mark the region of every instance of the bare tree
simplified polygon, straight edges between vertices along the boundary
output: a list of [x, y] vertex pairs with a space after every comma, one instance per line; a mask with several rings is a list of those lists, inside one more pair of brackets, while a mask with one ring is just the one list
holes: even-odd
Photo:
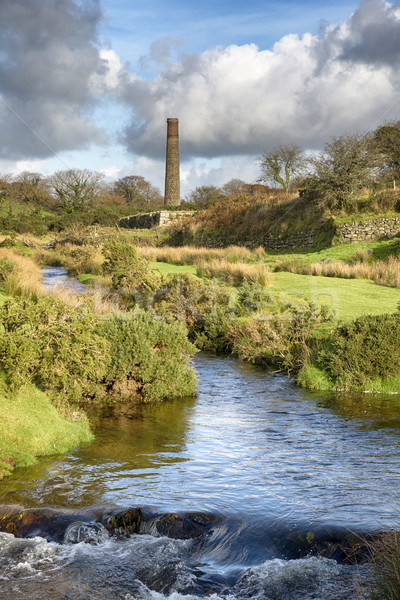
[[237, 178], [233, 178], [223, 185], [221, 189], [224, 194], [227, 195], [239, 194], [240, 193], [247, 192], [249, 185], [243, 181]]
[[188, 202], [194, 204], [203, 209], [208, 207], [215, 203], [224, 199], [225, 195], [222, 190], [218, 187], [213, 185], [205, 185], [197, 187], [188, 194], [185, 199], [187, 203]]
[[113, 189], [114, 194], [121, 196], [125, 199], [128, 205], [135, 206], [148, 206], [163, 203], [163, 198], [158, 188], [154, 186], [143, 177], [134, 175], [135, 176], [126, 176], [114, 182]]
[[290, 145], [281, 145], [269, 152], [265, 152], [259, 159], [259, 163], [261, 170], [261, 175], [258, 182], [281, 185], [285, 192], [288, 193], [291, 184], [292, 178], [299, 174], [306, 164], [306, 160], [303, 149], [299, 146], [292, 144]]
[[91, 204], [100, 194], [102, 190], [101, 182], [105, 176], [101, 173], [88, 170], [71, 169], [70, 170], [58, 171], [53, 174], [48, 180], [52, 193], [66, 212], [72, 212], [81, 210]]
[[47, 181], [44, 176], [39, 173], [27, 171], [23, 171], [14, 178], [13, 187], [15, 197], [24, 202], [32, 202], [38, 204], [48, 203], [49, 199], [49, 187]]

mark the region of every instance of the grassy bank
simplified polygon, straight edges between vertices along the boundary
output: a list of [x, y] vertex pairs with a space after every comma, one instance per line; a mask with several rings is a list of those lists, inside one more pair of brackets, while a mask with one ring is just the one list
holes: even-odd
[[88, 421], [82, 413], [76, 411], [62, 415], [54, 406], [47, 395], [32, 385], [24, 386], [14, 393], [8, 392], [2, 383], [0, 390], [0, 478], [10, 474], [15, 467], [24, 467], [34, 464], [38, 457], [61, 454], [73, 449], [82, 443], [90, 442], [93, 438]]

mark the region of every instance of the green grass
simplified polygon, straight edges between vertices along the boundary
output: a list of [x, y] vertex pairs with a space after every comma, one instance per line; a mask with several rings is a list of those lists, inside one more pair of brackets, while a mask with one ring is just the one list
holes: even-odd
[[98, 276], [92, 273], [84, 273], [86, 274], [81, 274], [77, 276], [77, 280], [81, 283], [86, 284], [94, 283], [94, 281], [98, 280]]
[[393, 210], [389, 210], [382, 212], [374, 212], [370, 209], [363, 212], [361, 212], [350, 214], [338, 214], [334, 216], [334, 221], [336, 225], [349, 224], [355, 222], [365, 222], [381, 218], [390, 218], [399, 216], [399, 212]]
[[[345, 321], [353, 319], [365, 314], [379, 314], [396, 312], [400, 299], [400, 289], [387, 287], [378, 285], [371, 281], [362, 279], [347, 279], [294, 274], [286, 272], [272, 273], [273, 282], [272, 286], [268, 286], [276, 295], [277, 300], [284, 302], [295, 299], [305, 299], [315, 302], [318, 306], [327, 305], [334, 313], [336, 318]], [[189, 273], [196, 274], [196, 267], [192, 265], [177, 265], [155, 261], [151, 263], [151, 267], [158, 270], [163, 274]], [[357, 249], [352, 245], [352, 254]], [[381, 247], [386, 247], [381, 243]], [[343, 251], [343, 246], [339, 247]]]
[[[325, 370], [314, 365], [305, 365], [298, 375], [297, 382], [301, 387], [313, 390], [338, 391], [336, 382], [329, 375]], [[378, 378], [368, 381], [360, 388], [354, 387], [352, 391], [377, 394], [394, 394], [398, 395], [400, 392], [400, 375], [386, 379]]]
[[74, 414], [77, 420], [71, 420], [60, 414], [45, 394], [32, 385], [26, 385], [15, 394], [7, 393], [2, 383], [0, 393], [0, 477], [11, 473], [15, 466], [21, 467], [35, 464], [37, 457], [42, 456], [62, 454], [76, 447], [84, 442], [90, 442], [93, 437], [87, 420]]
[[369, 280], [357, 279], [347, 279], [302, 275], [283, 272], [273, 273], [274, 282], [271, 289], [277, 294], [279, 300], [284, 302], [288, 299], [306, 299], [315, 303], [319, 306], [326, 305], [334, 312], [336, 318], [344, 321], [351, 320], [366, 314], [379, 314], [396, 312], [400, 299], [400, 289], [381, 286]]
[[157, 270], [163, 275], [176, 274], [182, 273], [183, 274], [189, 273], [195, 275], [196, 275], [196, 267], [193, 265], [178, 265], [170, 263], [161, 262], [155, 261], [151, 261], [150, 264], [152, 269]]
[[327, 258], [338, 260], [349, 261], [357, 251], [373, 250], [372, 258], [382, 260], [392, 255], [397, 256], [400, 252], [400, 241], [397, 237], [392, 239], [388, 239], [366, 242], [362, 242], [355, 244], [342, 244], [324, 249], [319, 251], [309, 252], [304, 251], [279, 253], [270, 251], [267, 254], [266, 262], [273, 268], [275, 264], [279, 263], [281, 258], [288, 259], [292, 257], [303, 262], [307, 266]]

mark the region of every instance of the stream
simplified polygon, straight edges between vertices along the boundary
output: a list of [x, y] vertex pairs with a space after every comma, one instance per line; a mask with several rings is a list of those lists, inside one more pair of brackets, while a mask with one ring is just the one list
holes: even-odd
[[[18, 539], [8, 533], [0, 533], [0, 599], [64, 600], [196, 600], [202, 598], [238, 600], [253, 598], [259, 600], [361, 600], [360, 581], [369, 580], [369, 565], [355, 566], [344, 561], [333, 541], [344, 539], [347, 534], [364, 534], [398, 527], [400, 502], [400, 403], [390, 397], [352, 396], [313, 393], [297, 388], [286, 376], [269, 374], [265, 369], [232, 358], [200, 353], [193, 360], [199, 378], [198, 397], [160, 403], [91, 408], [89, 415], [96, 435], [94, 442], [67, 455], [42, 459], [34, 468], [20, 469], [0, 483], [1, 504], [27, 507], [84, 510], [141, 507], [148, 517], [138, 534], [113, 536], [102, 525], [77, 522], [69, 526], [61, 543], [37, 537]], [[195, 515], [196, 522], [211, 524], [204, 535], [182, 539], [165, 535], [157, 526], [156, 516], [168, 514]]]

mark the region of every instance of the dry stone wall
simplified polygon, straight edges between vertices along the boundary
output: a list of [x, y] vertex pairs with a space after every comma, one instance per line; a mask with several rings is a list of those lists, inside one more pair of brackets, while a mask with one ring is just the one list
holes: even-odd
[[264, 239], [264, 248], [277, 251], [284, 251], [300, 249], [322, 248], [344, 243], [355, 243], [393, 237], [400, 233], [400, 216], [398, 217], [378, 218], [365, 221], [357, 221], [340, 226], [327, 223], [323, 226], [317, 228], [299, 232], [270, 235], [266, 235]]
[[399, 217], [385, 218], [380, 218], [367, 221], [361, 221], [350, 223], [339, 227], [338, 226], [333, 244], [350, 243], [355, 243], [365, 241], [371, 241], [386, 237], [393, 237], [400, 232], [400, 215]]
[[168, 225], [179, 219], [193, 215], [194, 213], [190, 211], [155, 211], [157, 212], [146, 213], [130, 216], [120, 219], [119, 226], [123, 228], [134, 229], [150, 229], [151, 227], [158, 226]]

